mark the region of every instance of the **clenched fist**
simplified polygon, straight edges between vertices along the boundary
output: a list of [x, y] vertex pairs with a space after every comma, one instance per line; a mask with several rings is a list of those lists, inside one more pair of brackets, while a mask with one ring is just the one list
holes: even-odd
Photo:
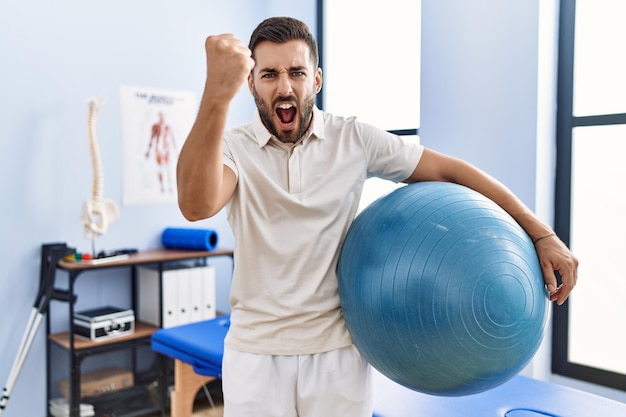
[[219, 99], [230, 100], [237, 94], [242, 86], [246, 81], [248, 75], [254, 66], [254, 62], [251, 56], [251, 52], [246, 45], [236, 38], [231, 34], [223, 34], [208, 37], [205, 42], [206, 55], [207, 59], [207, 74], [206, 89], [212, 96]]

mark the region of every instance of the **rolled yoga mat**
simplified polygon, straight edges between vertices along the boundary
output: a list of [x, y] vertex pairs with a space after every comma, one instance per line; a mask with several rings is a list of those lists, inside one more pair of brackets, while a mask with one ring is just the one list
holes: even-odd
[[218, 235], [216, 231], [208, 229], [173, 228], [172, 228], [166, 228], [162, 234], [161, 240], [164, 247], [170, 249], [199, 250], [205, 250], [209, 251], [213, 250], [217, 247], [218, 239]]

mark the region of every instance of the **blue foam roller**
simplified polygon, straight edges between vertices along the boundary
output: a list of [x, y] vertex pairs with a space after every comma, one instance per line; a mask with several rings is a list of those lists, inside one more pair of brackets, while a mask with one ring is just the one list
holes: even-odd
[[161, 240], [164, 247], [170, 249], [197, 250], [205, 250], [210, 251], [216, 249], [218, 242], [218, 235], [216, 231], [208, 229], [174, 228], [166, 228], [162, 234]]

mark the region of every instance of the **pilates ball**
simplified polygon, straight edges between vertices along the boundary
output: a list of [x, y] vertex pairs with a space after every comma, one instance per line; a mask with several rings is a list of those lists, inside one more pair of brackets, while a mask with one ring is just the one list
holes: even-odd
[[542, 339], [548, 312], [549, 301], [534, 246], [524, 230], [503, 210], [489, 199], [465, 187], [451, 183], [425, 182], [405, 186], [375, 201], [358, 215], [348, 231], [338, 262], [339, 293], [346, 324], [356, 346], [373, 367], [394, 381], [415, 391], [444, 396], [460, 396], [483, 392], [504, 383], [518, 373], [534, 356]]

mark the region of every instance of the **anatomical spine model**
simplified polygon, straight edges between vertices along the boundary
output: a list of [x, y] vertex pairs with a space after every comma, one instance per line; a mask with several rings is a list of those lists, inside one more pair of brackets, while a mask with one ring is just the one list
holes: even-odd
[[109, 199], [105, 199], [103, 195], [104, 185], [103, 170], [95, 131], [97, 117], [99, 112], [100, 105], [105, 101], [100, 97], [93, 97], [88, 100], [89, 109], [87, 126], [89, 143], [93, 169], [93, 177], [92, 198], [83, 203], [81, 220], [84, 227], [84, 236], [92, 239], [98, 236], [106, 233], [109, 224], [119, 218], [119, 211], [115, 202]]

